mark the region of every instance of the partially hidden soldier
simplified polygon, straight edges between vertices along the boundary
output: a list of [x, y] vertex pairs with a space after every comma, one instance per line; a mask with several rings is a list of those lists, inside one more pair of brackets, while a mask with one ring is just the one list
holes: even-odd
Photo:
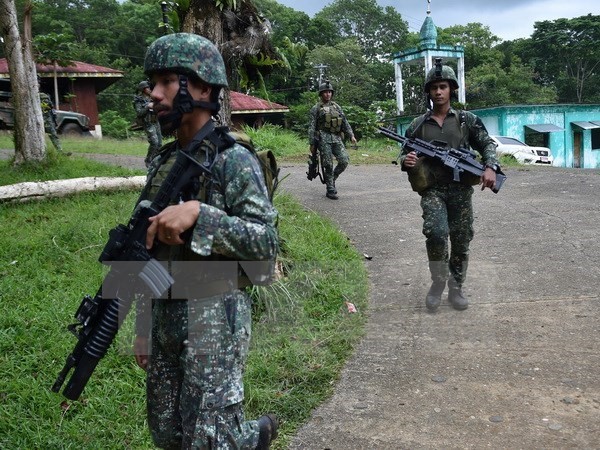
[[[150, 166], [147, 183], [140, 200], [152, 199], [180, 151], [186, 151], [211, 171], [209, 175], [203, 175], [183, 193], [180, 200], [149, 219], [151, 223], [147, 235], [147, 248], [153, 248], [157, 259], [167, 262], [175, 282], [165, 298], [137, 303], [135, 351], [136, 362], [147, 372], [147, 401], [148, 423], [154, 443], [164, 449], [268, 449], [272, 440], [277, 436], [278, 420], [270, 413], [255, 420], [245, 420], [242, 404], [244, 397], [243, 377], [251, 333], [251, 299], [243, 288], [249, 282], [236, 268], [234, 280], [220, 272], [227, 272], [225, 263], [244, 261], [274, 261], [278, 250], [276, 225], [277, 213], [270, 201], [257, 157], [230, 137], [226, 128], [216, 127], [212, 119], [220, 109], [219, 92], [227, 86], [225, 66], [219, 51], [209, 40], [195, 34], [177, 33], [160, 37], [148, 47], [143, 70], [151, 78], [153, 106], [165, 136], [176, 131], [176, 140], [164, 146]], [[151, 329], [144, 319], [144, 308], [151, 308]]]
[[[353, 144], [357, 144], [353, 131], [344, 114], [342, 109], [336, 102], [332, 101], [334, 90], [332, 84], [326, 79], [319, 87], [319, 93], [320, 101], [313, 106], [310, 111], [310, 120], [308, 134], [311, 154], [319, 151], [324, 181], [326, 185], [326, 197], [332, 199], [338, 199], [336, 184], [336, 180], [347, 167], [349, 163], [349, 158], [343, 142], [344, 138], [349, 138]], [[333, 157], [337, 158], [337, 164], [334, 169]]]
[[136, 121], [145, 131], [149, 145], [147, 154], [145, 158], [145, 164], [148, 167], [153, 158], [158, 154], [162, 143], [162, 136], [160, 127], [153, 109], [153, 103], [150, 95], [151, 89], [149, 81], [141, 81], [138, 85], [135, 97], [133, 103], [136, 114]]
[[[457, 311], [468, 308], [468, 301], [462, 289], [466, 278], [469, 255], [469, 245], [474, 236], [472, 199], [473, 189], [472, 185], [481, 184], [481, 189], [495, 187], [496, 172], [500, 170], [496, 157], [495, 146], [480, 118], [470, 112], [456, 109], [450, 106], [451, 99], [459, 85], [453, 69], [437, 59], [436, 64], [427, 74], [424, 90], [433, 106], [426, 113], [414, 119], [406, 130], [405, 137], [416, 138], [453, 148], [472, 148], [480, 153], [485, 170], [481, 177], [466, 177], [454, 182], [452, 169], [424, 156], [418, 157], [416, 153], [405, 148], [401, 152], [400, 162], [403, 171], [407, 171], [413, 189], [419, 192], [423, 214], [423, 233], [426, 238], [426, 247], [432, 284], [427, 294], [425, 303], [428, 310], [432, 312], [438, 308], [447, 283], [449, 289], [448, 301]], [[450, 239], [451, 248], [449, 253], [448, 239]]]
[[39, 95], [42, 112], [43, 116], [45, 132], [48, 134], [53, 145], [58, 152], [62, 152], [62, 146], [59, 138], [57, 133], [56, 124], [56, 114], [53, 102], [48, 94], [40, 91]]

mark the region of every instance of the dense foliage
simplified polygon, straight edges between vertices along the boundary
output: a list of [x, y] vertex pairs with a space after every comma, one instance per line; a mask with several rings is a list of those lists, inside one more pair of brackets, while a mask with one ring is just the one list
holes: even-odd
[[[337, 102], [352, 108], [358, 133], [369, 134], [364, 125], [365, 114], [371, 121], [381, 117], [381, 105], [385, 104], [387, 118], [395, 114], [389, 103], [395, 99], [394, 73], [391, 57], [392, 53], [419, 45], [419, 33], [410, 32], [400, 13], [392, 7], [383, 8], [374, 0], [334, 0], [313, 17], [280, 4], [275, 0], [240, 0], [236, 2], [220, 2], [225, 9], [253, 3], [272, 28], [271, 38], [281, 60], [261, 83], [260, 89], [247, 84], [246, 93], [287, 105], [292, 111], [288, 118], [289, 126], [297, 131], [305, 130], [305, 113], [315, 101], [319, 79], [328, 78], [335, 84]], [[472, 109], [507, 104], [570, 103], [600, 103], [600, 93], [594, 88], [600, 81], [600, 16], [590, 14], [579, 18], [536, 22], [531, 38], [503, 42], [480, 22], [438, 29], [438, 44], [464, 45], [465, 53], [467, 107]], [[98, 95], [101, 114], [114, 120], [117, 116], [129, 123], [133, 117], [131, 101], [136, 84], [144, 77], [141, 67], [146, 46], [163, 32], [159, 0], [36, 0], [33, 18], [33, 33], [40, 57], [78, 60], [122, 70], [126, 77]], [[424, 107], [422, 89], [423, 75], [421, 66], [404, 66], [403, 70], [405, 114], [419, 113]], [[239, 67], [239, 74], [245, 74], [248, 68]]]

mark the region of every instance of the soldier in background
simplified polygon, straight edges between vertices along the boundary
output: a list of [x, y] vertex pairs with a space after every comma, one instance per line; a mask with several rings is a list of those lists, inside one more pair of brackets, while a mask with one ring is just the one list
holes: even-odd
[[137, 93], [134, 98], [133, 104], [136, 112], [136, 119], [140, 127], [145, 131], [149, 145], [147, 154], [145, 158], [145, 164], [148, 167], [153, 158], [157, 155], [162, 144], [162, 136], [160, 128], [153, 110], [153, 103], [150, 95], [151, 91], [149, 81], [141, 81], [137, 88]]
[[432, 284], [427, 294], [425, 303], [428, 310], [434, 313], [440, 305], [442, 294], [448, 284], [448, 301], [457, 311], [468, 308], [468, 301], [461, 289], [466, 278], [470, 242], [474, 237], [472, 195], [474, 190], [471, 184], [480, 183], [483, 189], [495, 187], [496, 173], [500, 170], [495, 151], [496, 146], [479, 117], [468, 111], [454, 109], [451, 105], [451, 99], [459, 85], [453, 69], [445, 65], [438, 59], [435, 66], [427, 74], [424, 91], [433, 108], [412, 121], [405, 133], [405, 137], [422, 139], [428, 142], [437, 141], [451, 148], [472, 148], [480, 153], [486, 169], [479, 179], [454, 181], [452, 170], [426, 157], [418, 157], [416, 153], [405, 147], [400, 158], [402, 170], [407, 171], [409, 178], [425, 174], [425, 182], [420, 190], [423, 225]]
[[[313, 154], [318, 150], [320, 154], [326, 188], [326, 197], [334, 200], [338, 198], [335, 182], [339, 176], [346, 168], [350, 160], [343, 142], [344, 137], [349, 138], [353, 144], [357, 144], [353, 131], [344, 114], [342, 109], [337, 103], [332, 101], [334, 90], [330, 82], [327, 80], [319, 85], [319, 93], [320, 101], [311, 108], [310, 112], [309, 137], [310, 149]], [[335, 170], [333, 164], [333, 156], [338, 161]]]
[[56, 130], [56, 114], [55, 110], [54, 105], [49, 95], [45, 93], [40, 91], [39, 95], [42, 112], [43, 116], [45, 133], [49, 134], [51, 141], [58, 152], [62, 152], [62, 146]]

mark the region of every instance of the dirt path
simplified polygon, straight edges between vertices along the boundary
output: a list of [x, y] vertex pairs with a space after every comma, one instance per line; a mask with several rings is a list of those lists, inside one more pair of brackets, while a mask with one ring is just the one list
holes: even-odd
[[287, 166], [282, 170], [291, 174], [283, 185], [308, 207], [330, 217], [346, 232], [360, 252], [373, 256], [366, 263], [370, 274], [371, 288], [367, 333], [344, 370], [332, 398], [316, 410], [308, 424], [301, 429], [293, 441], [291, 449], [575, 449], [600, 448], [600, 354], [598, 347], [600, 300], [600, 241], [598, 237], [600, 218], [600, 172], [549, 168], [525, 170], [508, 170], [508, 181], [500, 193], [475, 192], [475, 233], [466, 288], [471, 307], [459, 313], [443, 303], [436, 314], [427, 313], [423, 302], [429, 283], [418, 196], [410, 190], [405, 174], [391, 166], [351, 166], [337, 182], [341, 200], [327, 200], [322, 185], [306, 180], [304, 166]]

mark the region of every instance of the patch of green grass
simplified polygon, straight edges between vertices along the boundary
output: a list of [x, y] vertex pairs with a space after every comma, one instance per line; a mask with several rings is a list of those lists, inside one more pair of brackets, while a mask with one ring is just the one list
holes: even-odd
[[92, 176], [117, 177], [141, 175], [145, 174], [144, 170], [129, 169], [117, 166], [108, 165], [79, 156], [66, 156], [53, 154], [45, 163], [33, 164], [28, 163], [13, 168], [11, 160], [0, 160], [0, 185], [6, 185], [29, 181], [34, 182]]
[[[92, 153], [116, 155], [123, 155], [145, 157], [148, 150], [148, 143], [146, 137], [142, 135], [137, 135], [129, 138], [121, 140], [105, 137], [101, 139], [97, 139], [90, 137], [82, 137], [60, 136], [60, 138], [64, 153], [79, 154]], [[11, 132], [3, 131], [0, 134], [0, 149], [14, 149], [14, 144]], [[54, 149], [47, 135], [46, 138], [46, 148], [53, 152]], [[165, 138], [164, 143], [169, 142], [173, 138]]]
[[[138, 192], [120, 192], [108, 194], [90, 193], [33, 203], [0, 205], [0, 247], [0, 304], [3, 310], [0, 319], [0, 448], [153, 448], [146, 424], [144, 375], [127, 351], [131, 346], [132, 320], [128, 317], [113, 346], [98, 365], [79, 401], [69, 401], [49, 390], [75, 343], [75, 338], [65, 330], [84, 294], [94, 294], [101, 284], [105, 270], [97, 260], [111, 228], [128, 220]], [[246, 378], [246, 415], [252, 419], [271, 411], [282, 419], [281, 433], [273, 449], [286, 448], [293, 433], [310, 415], [311, 410], [329, 396], [345, 361], [363, 332], [368, 284], [362, 258], [331, 222], [305, 210], [288, 194], [277, 194], [275, 202], [280, 214], [280, 230], [285, 250], [282, 260], [285, 276], [271, 286], [254, 288], [254, 329]], [[61, 167], [69, 177], [99, 175], [95, 171], [111, 171], [115, 169], [83, 165], [67, 157], [58, 168], [50, 169], [58, 179]], [[359, 313], [348, 314], [346, 302], [355, 303]], [[0, 172], [5, 178], [6, 167], [1, 167]]]

